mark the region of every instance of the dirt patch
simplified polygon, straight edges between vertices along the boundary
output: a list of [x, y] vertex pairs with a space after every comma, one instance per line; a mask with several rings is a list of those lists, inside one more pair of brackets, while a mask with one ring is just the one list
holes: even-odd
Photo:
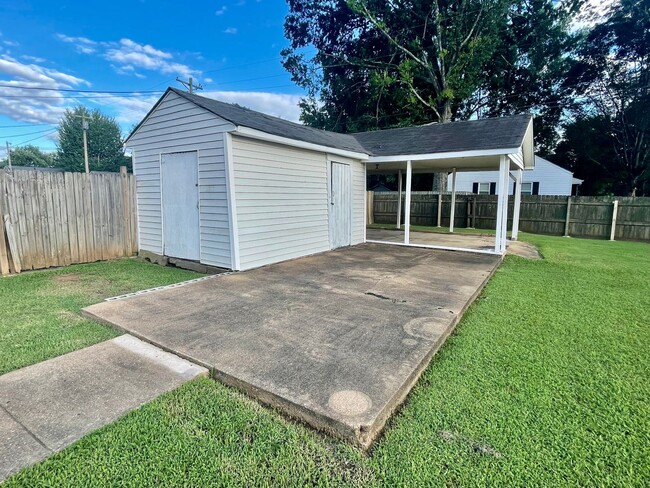
[[115, 287], [111, 281], [98, 275], [78, 273], [72, 273], [58, 274], [51, 277], [50, 285], [42, 292], [48, 296], [84, 295], [93, 299], [102, 299], [115, 294], [113, 288]]
[[82, 280], [83, 276], [81, 273], [68, 273], [66, 274], [56, 275], [52, 277], [52, 281], [59, 283], [74, 283]]
[[508, 245], [507, 252], [509, 254], [518, 256], [529, 259], [543, 259], [543, 257], [537, 248], [537, 247], [529, 243], [518, 241], [510, 241]]

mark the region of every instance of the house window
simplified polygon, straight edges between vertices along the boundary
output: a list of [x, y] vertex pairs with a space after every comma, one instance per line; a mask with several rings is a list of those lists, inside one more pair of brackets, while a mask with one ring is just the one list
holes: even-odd
[[478, 185], [478, 189], [477, 193], [480, 194], [490, 194], [490, 184], [489, 182], [485, 182], [483, 183], [479, 183]]
[[533, 193], [533, 186], [532, 182], [522, 182], [521, 187], [521, 194], [524, 195], [532, 195]]

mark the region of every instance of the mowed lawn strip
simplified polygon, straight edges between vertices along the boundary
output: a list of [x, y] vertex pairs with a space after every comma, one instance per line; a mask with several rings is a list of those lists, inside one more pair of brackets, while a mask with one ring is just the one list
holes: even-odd
[[537, 262], [509, 256], [433, 361], [374, 449], [367, 454], [289, 421], [231, 389], [206, 379], [192, 382], [131, 413], [118, 422], [91, 435], [39, 465], [27, 469], [8, 480], [7, 486], [125, 485], [136, 486], [484, 486], [642, 486], [650, 476], [650, 363], [647, 352], [650, 348], [650, 248], [647, 244], [569, 239], [525, 235], [526, 239], [538, 245], [546, 259]]
[[137, 259], [122, 259], [114, 261], [70, 266], [66, 268], [29, 272], [0, 279], [0, 374], [32, 364], [94, 344], [118, 335], [117, 331], [82, 317], [79, 310], [84, 307], [112, 296], [196, 278], [203, 275], [179, 269], [159, 266]]

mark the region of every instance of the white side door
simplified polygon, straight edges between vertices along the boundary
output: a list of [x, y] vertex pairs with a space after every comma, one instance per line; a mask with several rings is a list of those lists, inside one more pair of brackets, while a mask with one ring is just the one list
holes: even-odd
[[198, 174], [198, 162], [197, 151], [162, 154], [161, 162], [162, 208], [163, 224], [163, 254], [167, 256], [191, 260], [200, 260], [199, 201]]
[[330, 243], [332, 249], [351, 245], [351, 170], [350, 165], [335, 162], [331, 162], [329, 216]]

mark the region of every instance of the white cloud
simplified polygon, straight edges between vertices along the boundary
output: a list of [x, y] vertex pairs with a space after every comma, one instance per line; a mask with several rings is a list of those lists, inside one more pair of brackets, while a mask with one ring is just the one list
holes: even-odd
[[224, 14], [228, 9], [226, 5], [223, 5], [223, 6], [216, 10], [215, 13], [216, 16], [220, 16]]
[[[298, 104], [302, 96], [297, 95], [281, 94], [263, 92], [213, 91], [200, 92], [200, 95], [230, 103], [235, 103], [248, 108], [279, 117], [289, 121], [298, 122], [300, 113]], [[140, 97], [127, 97], [106, 95], [103, 99], [96, 99], [94, 103], [104, 110], [114, 112], [116, 119], [127, 132], [135, 124], [139, 123], [154, 105], [159, 97], [155, 95], [148, 95]]]
[[236, 27], [229, 27], [224, 30], [223, 29], [223, 33], [228, 34], [233, 34], [231, 35], [237, 34], [238, 30]]
[[59, 33], [55, 37], [63, 42], [73, 44], [76, 50], [81, 53], [86, 54], [91, 54], [97, 51], [98, 42], [92, 40], [85, 37], [77, 37], [64, 35]]
[[21, 58], [32, 62], [41, 64], [47, 61], [46, 60], [46, 59], [39, 57], [27, 55], [22, 55]]
[[154, 71], [165, 74], [173, 74], [184, 77], [200, 75], [200, 71], [192, 69], [185, 64], [175, 61], [172, 53], [158, 49], [148, 44], [141, 44], [128, 38], [124, 38], [118, 41], [97, 41], [84, 37], [75, 37], [57, 33], [56, 37], [63, 42], [73, 44], [78, 52], [86, 54], [97, 54], [110, 62], [114, 70], [119, 74], [130, 75], [140, 78], [146, 77], [139, 70], [145, 70]]
[[128, 130], [133, 125], [140, 122], [158, 100], [159, 96], [155, 95], [148, 95], [140, 97], [128, 97], [106, 95], [102, 98], [95, 99], [95, 104], [114, 112], [116, 120]]
[[63, 97], [63, 93], [57, 89], [71, 88], [79, 86], [90, 86], [89, 82], [73, 75], [59, 71], [34, 63], [27, 64], [4, 54], [0, 59], [0, 72], [1, 84], [10, 86], [0, 87], [0, 113], [15, 120], [33, 123], [54, 123], [58, 121], [65, 109], [72, 101]]
[[298, 95], [282, 94], [265, 92], [243, 91], [204, 91], [199, 95], [229, 103], [235, 103], [248, 108], [295, 122], [299, 122], [300, 110], [298, 104], [302, 96]]
[[118, 68], [123, 68], [126, 66], [134, 69], [138, 68], [153, 71], [157, 71], [164, 74], [174, 74], [185, 77], [195, 74], [193, 70], [186, 65], [173, 61], [173, 54], [153, 48], [151, 45], [145, 45], [139, 44], [129, 39], [122, 39], [115, 46], [110, 48], [105, 52], [104, 57], [108, 60], [116, 64]]

